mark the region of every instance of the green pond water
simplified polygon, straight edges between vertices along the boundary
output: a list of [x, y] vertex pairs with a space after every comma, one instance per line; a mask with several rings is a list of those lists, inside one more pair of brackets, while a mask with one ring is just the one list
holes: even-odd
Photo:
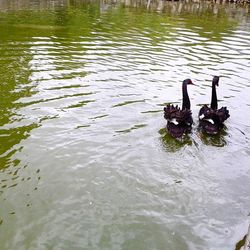
[[[222, 250], [235, 249], [236, 244], [242, 240], [247, 231], [250, 209], [250, 19], [249, 5], [174, 2], [112, 1], [14, 1], [0, 0], [0, 250], [53, 249], [72, 249], [187, 250]], [[196, 85], [188, 88], [195, 123], [191, 134], [181, 142], [170, 137], [165, 130], [166, 122], [163, 117], [163, 108], [166, 103], [181, 104], [181, 83], [186, 78], [191, 78]], [[218, 91], [219, 106], [227, 106], [232, 116], [225, 122], [226, 128], [217, 136], [205, 136], [197, 129], [199, 108], [211, 99], [211, 80], [214, 75], [221, 75]]]

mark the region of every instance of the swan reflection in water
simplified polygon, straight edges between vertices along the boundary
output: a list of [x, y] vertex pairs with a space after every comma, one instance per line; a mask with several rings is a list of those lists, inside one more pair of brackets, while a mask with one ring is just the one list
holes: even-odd
[[163, 147], [166, 151], [171, 152], [176, 152], [182, 148], [183, 146], [188, 145], [192, 145], [192, 141], [193, 142], [189, 136], [190, 135], [185, 135], [181, 138], [175, 139], [177, 138], [172, 137], [166, 130], [166, 128], [163, 128], [159, 130], [159, 134], [161, 135], [160, 140]]
[[227, 145], [227, 141], [225, 137], [229, 134], [227, 132], [227, 128], [224, 124], [223, 130], [222, 128], [218, 133], [214, 135], [210, 135], [202, 132], [199, 128], [199, 131], [198, 129], [199, 137], [201, 140], [205, 145], [209, 145], [219, 147], [223, 147]]
[[199, 128], [193, 130], [193, 133], [184, 135], [181, 139], [178, 139], [174, 138], [170, 135], [168, 133], [165, 128], [163, 128], [159, 130], [160, 138], [161, 143], [164, 149], [168, 152], [176, 152], [185, 146], [197, 145], [195, 146], [197, 146], [202, 143], [208, 146], [221, 147], [227, 146], [227, 142], [226, 138], [228, 135], [226, 126], [224, 126], [224, 127], [218, 134], [214, 135], [210, 135], [203, 133]]

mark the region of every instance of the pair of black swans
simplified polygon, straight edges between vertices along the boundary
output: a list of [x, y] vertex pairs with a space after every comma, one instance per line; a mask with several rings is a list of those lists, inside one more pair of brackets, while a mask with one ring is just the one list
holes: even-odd
[[[194, 85], [190, 79], [183, 80], [182, 89], [182, 108], [169, 104], [164, 108], [164, 117], [167, 121], [167, 130], [170, 135], [175, 138], [181, 138], [185, 134], [191, 132], [193, 121], [192, 116], [190, 101], [187, 90], [187, 85]], [[227, 108], [225, 107], [218, 109], [217, 97], [216, 90], [216, 86], [218, 86], [219, 80], [219, 76], [214, 76], [212, 82], [212, 95], [210, 108], [208, 105], [203, 105], [199, 112], [199, 126], [202, 132], [210, 135], [214, 135], [218, 134], [220, 130], [224, 127], [224, 121], [230, 116]]]

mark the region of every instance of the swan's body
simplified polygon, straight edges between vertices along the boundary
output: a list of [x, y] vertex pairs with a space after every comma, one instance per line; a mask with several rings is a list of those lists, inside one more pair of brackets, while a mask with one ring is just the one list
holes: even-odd
[[193, 123], [192, 114], [190, 108], [190, 101], [187, 90], [187, 85], [189, 84], [193, 84], [191, 80], [187, 79], [183, 81], [182, 88], [182, 93], [183, 97], [182, 104], [182, 109], [181, 109], [177, 106], [176, 106], [169, 104], [165, 107], [164, 108], [164, 117], [167, 121], [167, 130], [170, 135], [176, 138], [178, 138], [182, 137], [182, 135], [191, 131], [191, 128]]
[[199, 114], [199, 126], [201, 127], [202, 131], [208, 134], [217, 134], [224, 126], [224, 121], [228, 118], [230, 117], [227, 107], [223, 107], [219, 109], [218, 108], [217, 97], [216, 90], [216, 86], [218, 86], [219, 79], [218, 75], [213, 78], [212, 85], [212, 93], [211, 104], [209, 108], [206, 104], [200, 109]]

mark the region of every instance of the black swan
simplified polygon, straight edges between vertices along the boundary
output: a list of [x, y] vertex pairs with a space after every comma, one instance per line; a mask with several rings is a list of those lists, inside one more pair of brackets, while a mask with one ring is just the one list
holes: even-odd
[[190, 132], [193, 123], [192, 114], [190, 108], [190, 101], [187, 90], [187, 85], [189, 84], [193, 84], [191, 80], [187, 79], [183, 81], [182, 86], [182, 94], [183, 98], [182, 103], [182, 109], [180, 109], [176, 104], [176, 106], [169, 104], [165, 107], [164, 108], [164, 117], [167, 121], [167, 125], [166, 127], [168, 132], [172, 137], [176, 138], [180, 138], [186, 133]]
[[217, 134], [224, 126], [223, 122], [228, 118], [230, 117], [227, 107], [223, 107], [219, 109], [218, 110], [217, 97], [216, 90], [216, 86], [219, 86], [219, 79], [218, 75], [213, 77], [212, 86], [212, 93], [211, 104], [209, 108], [206, 104], [200, 109], [199, 114], [199, 126], [201, 127], [202, 131], [208, 134], [213, 135]]

